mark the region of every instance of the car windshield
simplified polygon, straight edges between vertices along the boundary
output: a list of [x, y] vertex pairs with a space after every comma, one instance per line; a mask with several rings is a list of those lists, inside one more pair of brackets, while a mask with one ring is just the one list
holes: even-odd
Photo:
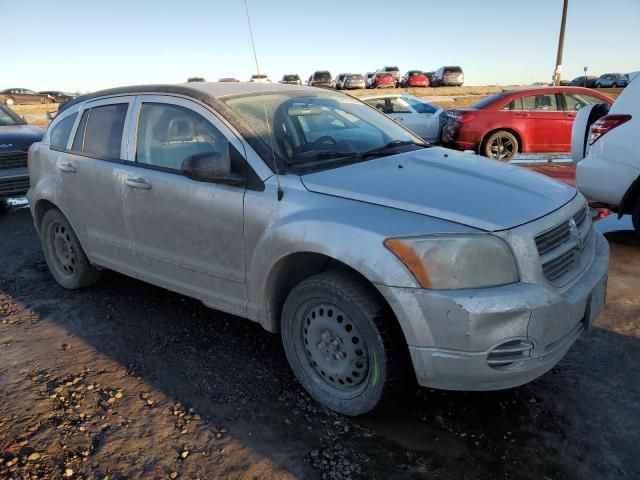
[[421, 113], [435, 113], [438, 109], [438, 107], [410, 95], [403, 95], [401, 98], [411, 106], [416, 112]]
[[318, 72], [317, 74], [316, 72], [315, 79], [317, 81], [331, 81], [331, 74], [328, 72]]
[[17, 115], [13, 112], [7, 107], [0, 105], [0, 126], [22, 125], [26, 123]]
[[299, 79], [298, 75], [285, 75], [284, 77], [284, 81], [295, 81], [299, 80]]
[[[291, 91], [285, 92], [236, 96], [225, 100], [226, 105], [242, 118], [265, 145], [272, 147], [284, 169], [302, 173], [325, 169], [409, 150], [427, 147], [428, 144], [384, 115], [358, 100], [345, 95], [328, 92], [316, 93]], [[265, 159], [269, 165], [272, 159]], [[270, 138], [269, 127], [273, 133]]]
[[349, 74], [351, 75], [347, 75], [347, 78], [351, 80], [363, 80], [363, 76], [359, 74]]
[[473, 105], [474, 108], [482, 109], [497, 100], [504, 96], [507, 92], [500, 92], [486, 97]]
[[462, 73], [462, 69], [460, 67], [456, 66], [451, 66], [453, 67], [445, 67], [444, 71], [450, 73]]

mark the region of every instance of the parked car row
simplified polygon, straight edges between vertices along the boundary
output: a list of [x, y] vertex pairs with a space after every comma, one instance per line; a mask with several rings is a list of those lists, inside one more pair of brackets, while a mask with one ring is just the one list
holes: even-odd
[[63, 103], [78, 96], [75, 94], [58, 91], [46, 91], [36, 92], [32, 90], [21, 88], [11, 88], [0, 91], [0, 103], [11, 106], [17, 104], [36, 104], [59, 103]]
[[[629, 77], [627, 74], [615, 73], [608, 73], [598, 76], [581, 76], [577, 77], [572, 80], [561, 80], [560, 86], [576, 86], [590, 88], [625, 88], [629, 83]], [[543, 82], [538, 82], [532, 86], [545, 85], [553, 86], [553, 84], [547, 84]]]

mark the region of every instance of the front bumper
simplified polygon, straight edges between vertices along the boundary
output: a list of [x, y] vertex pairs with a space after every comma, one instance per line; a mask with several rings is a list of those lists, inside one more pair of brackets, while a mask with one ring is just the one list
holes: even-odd
[[[595, 254], [592, 263], [569, 288], [559, 293], [544, 284], [522, 282], [495, 288], [451, 291], [433, 291], [376, 285], [390, 304], [404, 330], [418, 383], [423, 386], [454, 390], [493, 390], [514, 387], [528, 382], [545, 373], [560, 361], [584, 329], [588, 328], [604, 305], [609, 254], [608, 244], [602, 235], [596, 234]], [[531, 345], [514, 362], [497, 366], [489, 361], [496, 358], [497, 347], [507, 348], [511, 345]]]

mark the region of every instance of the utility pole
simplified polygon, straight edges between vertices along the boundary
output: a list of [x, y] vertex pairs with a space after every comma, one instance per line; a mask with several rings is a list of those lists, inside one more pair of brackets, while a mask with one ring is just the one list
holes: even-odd
[[555, 72], [553, 77], [554, 81], [554, 85], [559, 86], [561, 78], [562, 62], [565, 30], [568, 5], [568, 0], [564, 0], [563, 10], [559, 40], [557, 54], [556, 67]]

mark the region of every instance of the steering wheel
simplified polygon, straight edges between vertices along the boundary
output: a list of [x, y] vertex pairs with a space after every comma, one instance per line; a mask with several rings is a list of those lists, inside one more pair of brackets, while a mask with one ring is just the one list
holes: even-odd
[[319, 138], [310, 145], [308, 147], [308, 151], [313, 151], [318, 146], [324, 143], [329, 143], [333, 145], [336, 145], [337, 143], [336, 139], [330, 136], [326, 135]]

